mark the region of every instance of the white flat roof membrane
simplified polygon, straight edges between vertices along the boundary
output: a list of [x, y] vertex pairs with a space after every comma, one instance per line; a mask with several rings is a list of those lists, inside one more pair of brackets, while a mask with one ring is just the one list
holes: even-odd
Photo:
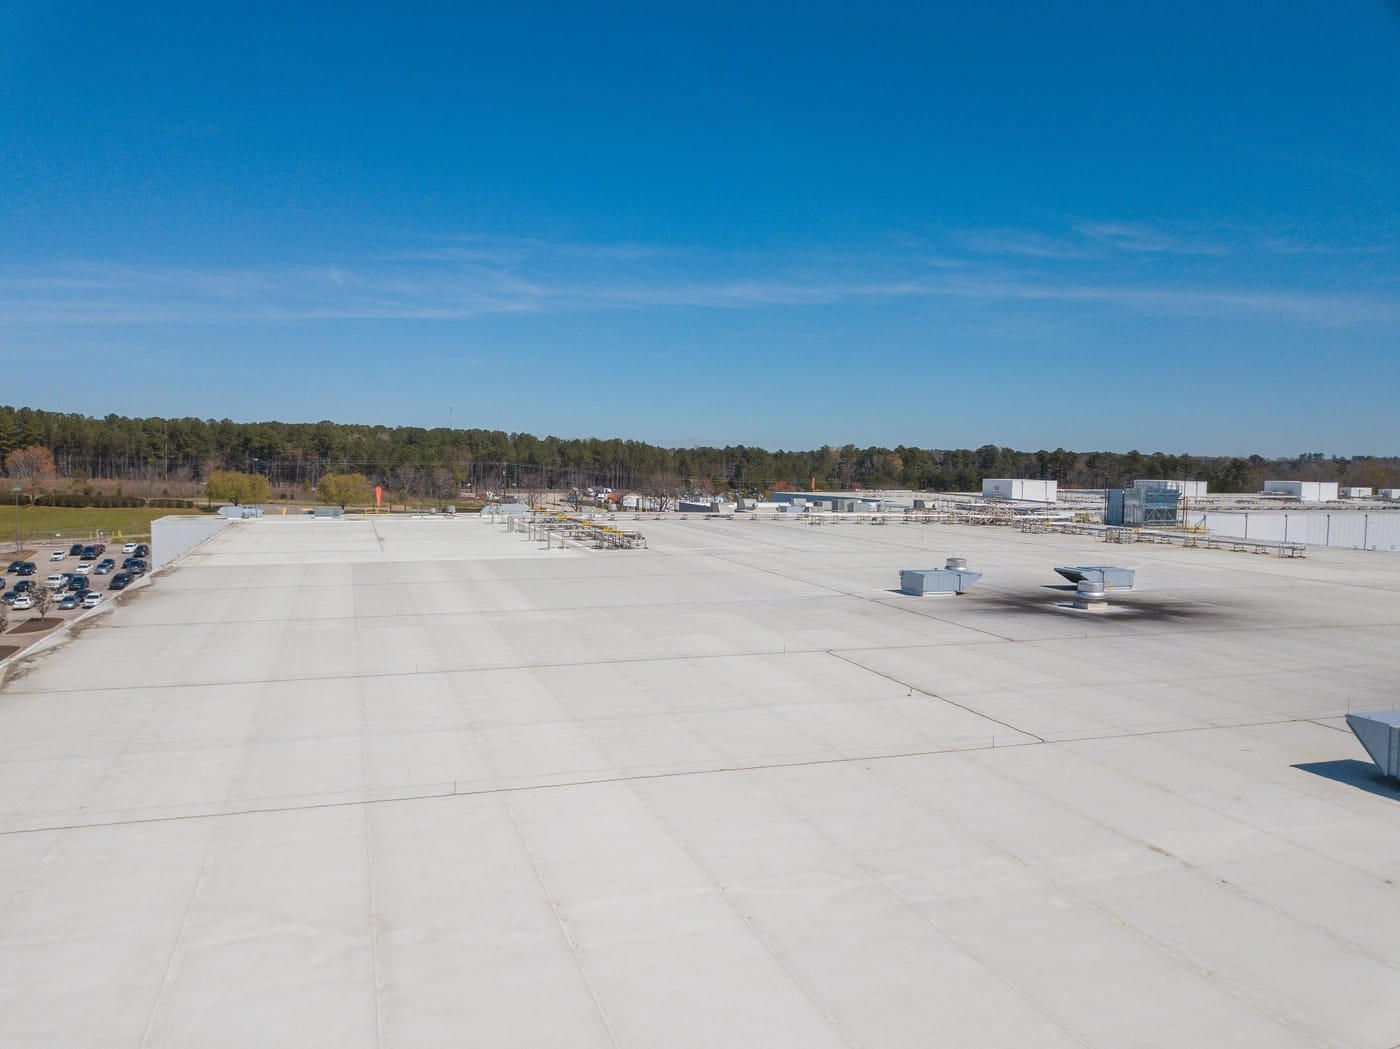
[[[12, 669], [0, 698], [0, 1046], [51, 1047], [772, 1047], [1395, 1046], [1400, 1038], [1400, 792], [1381, 781], [1343, 721], [1347, 711], [1391, 707], [1400, 665], [1400, 559], [1372, 552], [1321, 550], [1302, 560], [1146, 545], [1114, 549], [1138, 581], [1102, 615], [1075, 614], [1052, 566], [1102, 561], [1094, 539], [953, 526], [811, 527], [795, 521], [644, 521], [647, 551], [560, 550], [466, 515], [440, 520], [267, 518], [232, 524], [65, 642]], [[898, 567], [961, 555], [984, 579], [964, 596], [923, 600], [894, 592]]]

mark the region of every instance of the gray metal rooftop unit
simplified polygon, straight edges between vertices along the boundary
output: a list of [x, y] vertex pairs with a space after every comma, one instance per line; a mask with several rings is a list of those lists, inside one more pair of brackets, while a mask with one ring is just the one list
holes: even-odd
[[1350, 713], [1346, 715], [1348, 725], [1384, 775], [1400, 780], [1400, 711], [1392, 710], [1363, 713]]
[[1102, 584], [1105, 589], [1133, 589], [1136, 570], [1112, 566], [1071, 566], [1069, 567], [1056, 567], [1054, 571], [1072, 583], [1077, 584], [1085, 579]]
[[1140, 527], [1169, 526], [1179, 524], [1181, 494], [1179, 490], [1163, 487], [1116, 489], [1108, 490], [1105, 495], [1104, 523], [1113, 526]]
[[1108, 610], [1105, 584], [1099, 579], [1091, 577], [1078, 580], [1073, 606], [1078, 610], [1101, 613]]
[[971, 572], [964, 569], [944, 569], [900, 570], [900, 588], [903, 593], [921, 597], [926, 594], [958, 594], [962, 593], [981, 578], [981, 573]]

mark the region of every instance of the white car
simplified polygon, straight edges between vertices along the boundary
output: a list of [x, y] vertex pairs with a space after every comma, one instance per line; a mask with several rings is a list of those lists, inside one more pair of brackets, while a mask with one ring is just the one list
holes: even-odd
[[127, 554], [131, 554], [135, 552], [137, 544], [133, 542], [128, 542], [123, 545], [122, 549], [122, 553]]
[[77, 565], [75, 569], [75, 573], [81, 575], [87, 575], [91, 573], [93, 566], [92, 562], [82, 562]]
[[82, 599], [82, 608], [89, 609], [97, 607], [102, 602], [102, 593], [95, 591], [91, 591]]
[[68, 553], [64, 550], [55, 550], [51, 552], [49, 559], [52, 562], [63, 561], [66, 557]]
[[46, 577], [45, 584], [49, 590], [58, 590], [64, 588], [67, 583], [66, 575], [55, 573]]
[[24, 610], [32, 608], [34, 603], [32, 599], [27, 592], [18, 594], [11, 606], [14, 610]]

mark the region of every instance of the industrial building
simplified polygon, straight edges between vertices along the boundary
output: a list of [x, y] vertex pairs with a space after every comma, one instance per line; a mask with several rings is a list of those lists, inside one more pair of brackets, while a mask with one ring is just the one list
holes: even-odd
[[775, 492], [771, 493], [769, 501], [776, 504], [801, 506], [812, 510], [843, 513], [874, 512], [887, 507], [890, 501], [871, 494], [840, 492]]
[[982, 482], [982, 496], [988, 498], [1048, 503], [1055, 503], [1057, 496], [1057, 482], [1052, 480], [1004, 478], [984, 478]]
[[[1003, 528], [782, 516], [646, 521], [646, 550], [559, 549], [491, 517], [267, 517], [183, 531], [185, 553], [61, 642], [9, 669], [0, 696], [0, 1044], [9, 1049], [556, 1046], [572, 1049], [902, 1049], [923, 1045], [1044, 1049], [1210, 1046], [1390, 1049], [1400, 1037], [1400, 797], [1346, 726], [1348, 712], [1390, 710], [1400, 672], [1400, 558], [1319, 547], [1298, 560]], [[1093, 614], [1071, 608], [1057, 565], [1131, 568], [1134, 585]], [[945, 598], [898, 593], [896, 572], [957, 557], [983, 575], [975, 587]]]
[[1186, 498], [1194, 498], [1207, 495], [1208, 489], [1208, 483], [1203, 481], [1196, 481], [1165, 479], [1137, 479], [1132, 482], [1132, 487], [1136, 489], [1158, 489], [1163, 488], [1175, 490]]
[[1167, 486], [1136, 486], [1129, 489], [1108, 490], [1105, 494], [1104, 524], [1114, 526], [1143, 527], [1168, 527], [1180, 524], [1181, 490]]
[[1335, 482], [1321, 482], [1266, 480], [1264, 489], [1265, 493], [1274, 493], [1304, 502], [1325, 502], [1334, 501], [1339, 498], [1339, 485]]
[[1341, 498], [1369, 498], [1373, 497], [1373, 489], [1370, 487], [1354, 486], [1343, 486], [1339, 488], [1339, 494]]
[[1189, 511], [1186, 516], [1190, 525], [1219, 536], [1270, 542], [1287, 542], [1304, 543], [1311, 547], [1332, 547], [1379, 551], [1400, 551], [1400, 514], [1389, 508], [1379, 508], [1374, 511], [1342, 510], [1333, 511], [1229, 510]]

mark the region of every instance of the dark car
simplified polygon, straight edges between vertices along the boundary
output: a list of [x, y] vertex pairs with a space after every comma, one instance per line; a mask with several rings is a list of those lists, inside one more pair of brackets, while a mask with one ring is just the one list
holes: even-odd
[[69, 556], [80, 556], [83, 549], [83, 544], [79, 543], [72, 545], [69, 550]]
[[133, 554], [138, 558], [147, 559], [150, 557], [150, 549], [148, 544], [138, 544]]
[[34, 562], [20, 562], [20, 566], [16, 570], [16, 574], [20, 576], [30, 576], [34, 575], [36, 571], [36, 566]]
[[9, 590], [0, 595], [0, 602], [7, 604], [13, 604], [19, 595], [15, 590]]
[[129, 572], [123, 571], [113, 575], [108, 585], [108, 590], [121, 590], [127, 587], [132, 581], [132, 576]]
[[81, 604], [81, 599], [75, 594], [68, 594], [59, 600], [57, 606], [58, 610], [70, 610], [75, 609]]
[[79, 591], [87, 589], [87, 581], [85, 577], [78, 576], [69, 581], [66, 588], [69, 592]]
[[19, 567], [25, 563], [25, 562], [18, 560], [10, 562], [6, 570], [7, 573], [13, 573], [18, 571]]
[[80, 560], [85, 561], [95, 561], [100, 554], [94, 546], [86, 546], [81, 549], [80, 556]]
[[99, 556], [105, 553], [106, 545], [102, 543], [95, 543], [93, 548]]
[[29, 579], [22, 579], [15, 582], [13, 588], [16, 593], [34, 592], [36, 588], [34, 581]]
[[135, 575], [143, 574], [149, 570], [149, 566], [146, 561], [139, 558], [133, 558], [131, 563], [128, 568], [128, 571]]

